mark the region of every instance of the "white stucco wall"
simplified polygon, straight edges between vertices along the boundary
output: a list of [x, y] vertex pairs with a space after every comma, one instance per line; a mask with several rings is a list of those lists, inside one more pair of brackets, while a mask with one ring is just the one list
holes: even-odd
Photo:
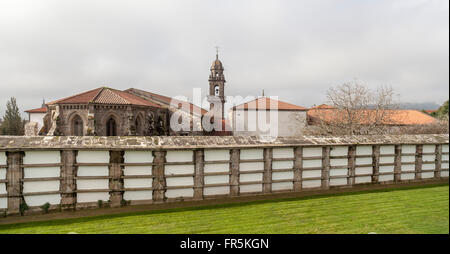
[[29, 120], [30, 122], [34, 122], [38, 123], [38, 130], [40, 130], [42, 128], [43, 124], [43, 119], [46, 113], [29, 113]]

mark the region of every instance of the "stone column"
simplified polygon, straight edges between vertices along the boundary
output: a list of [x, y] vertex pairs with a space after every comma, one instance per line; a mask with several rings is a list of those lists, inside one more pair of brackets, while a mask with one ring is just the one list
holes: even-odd
[[195, 173], [194, 178], [194, 197], [192, 197], [196, 200], [202, 200], [204, 195], [204, 149], [194, 150]]
[[240, 150], [238, 149], [234, 149], [230, 150], [230, 183], [229, 181], [230, 187], [230, 197], [234, 197], [239, 195], [239, 172], [240, 154]]
[[124, 153], [123, 151], [110, 151], [110, 159], [109, 174], [110, 180], [109, 178], [110, 200], [110, 207], [120, 207], [122, 203], [123, 197], [123, 169], [121, 165], [124, 161], [123, 157]]
[[415, 162], [415, 180], [419, 180], [422, 179], [422, 163], [423, 149], [423, 145], [416, 145]]
[[356, 155], [356, 146], [349, 146], [348, 153], [348, 172], [347, 185], [349, 186], [353, 186], [355, 183], [355, 173]]
[[23, 170], [22, 166], [23, 162], [23, 156], [24, 156], [23, 152], [7, 152], [7, 168], [6, 172], [7, 186], [6, 184], [8, 201], [7, 215], [20, 215], [20, 206], [23, 201], [22, 189], [23, 190], [22, 180], [24, 176], [23, 174]]
[[61, 210], [75, 210], [77, 201], [76, 186], [76, 182], [75, 178], [77, 174], [76, 158], [77, 154], [77, 150], [65, 150], [61, 152], [61, 169], [60, 174], [61, 178], [60, 182], [61, 200]]
[[303, 164], [302, 160], [303, 154], [303, 147], [295, 147], [294, 150], [294, 179], [293, 177], [294, 185], [294, 191], [301, 191], [302, 187], [302, 172]]
[[372, 166], [373, 170], [372, 175], [372, 184], [374, 184], [378, 183], [379, 179], [379, 168], [380, 150], [380, 146], [378, 145], [374, 145], [372, 148]]
[[329, 189], [329, 183], [330, 177], [329, 179], [330, 165], [330, 147], [328, 146], [324, 146], [322, 149], [322, 176], [321, 185], [322, 189]]
[[154, 151], [154, 158], [153, 162], [154, 164], [152, 168], [153, 180], [152, 189], [153, 187], [153, 201], [158, 202], [164, 202], [166, 198], [165, 199], [166, 185], [166, 179], [164, 173], [165, 164], [166, 160], [166, 151]]
[[441, 144], [437, 144], [435, 147], [435, 156], [436, 154], [435, 161], [435, 165], [434, 178], [441, 178], [441, 173], [442, 155], [442, 146]]
[[271, 193], [272, 191], [272, 162], [273, 152], [272, 148], [264, 148], [264, 164], [263, 183], [263, 193]]
[[396, 183], [401, 181], [401, 164], [402, 150], [402, 146], [400, 145], [395, 145], [395, 149], [394, 170], [394, 182], [396, 182]]

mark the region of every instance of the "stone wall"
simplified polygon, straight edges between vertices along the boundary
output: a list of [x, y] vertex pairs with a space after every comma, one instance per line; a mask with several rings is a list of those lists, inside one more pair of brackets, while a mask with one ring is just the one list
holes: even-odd
[[8, 215], [24, 213], [42, 212], [42, 205], [49, 203], [51, 209], [69, 210], [103, 206], [117, 207], [127, 205], [161, 203], [290, 192], [323, 191], [335, 188], [350, 188], [361, 185], [391, 184], [440, 180], [448, 182], [449, 166], [449, 135], [439, 135], [315, 137], [310, 136], [282, 137], [268, 144], [255, 137], [216, 137], [212, 136], [142, 137], [0, 137], [0, 210]]

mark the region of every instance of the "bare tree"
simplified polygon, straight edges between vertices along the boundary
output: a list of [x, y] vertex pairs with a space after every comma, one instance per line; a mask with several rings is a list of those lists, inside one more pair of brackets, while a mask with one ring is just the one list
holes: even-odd
[[401, 116], [397, 115], [393, 117], [396, 113], [397, 105], [393, 103], [394, 91], [391, 87], [383, 86], [374, 91], [369, 90], [360, 80], [355, 80], [336, 87], [330, 88], [327, 92], [327, 98], [332, 108], [313, 109], [309, 111], [310, 121], [314, 126], [308, 129], [309, 133], [314, 134], [354, 135], [364, 135], [387, 133], [389, 125], [394, 125], [396, 121], [400, 120]]

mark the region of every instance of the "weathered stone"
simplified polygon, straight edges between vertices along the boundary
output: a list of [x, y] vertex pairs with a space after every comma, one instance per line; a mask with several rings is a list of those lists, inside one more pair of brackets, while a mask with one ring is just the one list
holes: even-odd
[[194, 185], [194, 198], [195, 200], [199, 200], [203, 199], [204, 192], [204, 152], [201, 148], [200, 150], [195, 150], [194, 155], [195, 168]]
[[265, 148], [264, 151], [264, 164], [263, 183], [263, 193], [271, 193], [272, 191], [272, 162], [273, 152], [272, 148]]
[[239, 181], [240, 155], [240, 150], [238, 149], [234, 149], [230, 150], [230, 178], [229, 182], [230, 186], [230, 196], [233, 197], [238, 196], [240, 191], [239, 185]]
[[322, 149], [322, 173], [321, 188], [327, 190], [325, 189], [329, 189], [330, 171], [330, 147], [328, 146], [324, 146]]
[[6, 186], [8, 199], [8, 203], [7, 214], [10, 215], [16, 215], [20, 214], [20, 207], [23, 202], [22, 191], [23, 187], [21, 179], [23, 179], [23, 170], [22, 166], [23, 162], [23, 152], [8, 152], [7, 155], [7, 167], [6, 178], [8, 182]]
[[165, 164], [166, 160], [166, 152], [164, 151], [155, 151], [154, 154], [154, 158], [153, 162], [154, 164], [152, 168], [152, 174], [154, 175], [153, 180], [152, 189], [153, 187], [153, 201], [158, 202], [163, 202], [167, 199], [165, 197], [166, 185], [166, 181], [164, 173]]
[[119, 207], [122, 205], [123, 193], [123, 178], [122, 180], [123, 172], [123, 166], [120, 164], [124, 162], [123, 154], [125, 153], [122, 151], [110, 151], [110, 156], [109, 177], [110, 177], [109, 181], [110, 197], [110, 207]]
[[65, 150], [61, 152], [61, 164], [62, 162], [61, 171], [60, 189], [61, 193], [61, 210], [75, 210], [77, 201], [76, 186], [76, 182], [75, 178], [77, 174], [77, 170], [76, 161], [77, 151], [73, 150]]
[[294, 187], [294, 191], [301, 191], [302, 187], [302, 177], [303, 159], [302, 161], [303, 153], [303, 147], [295, 147], [294, 150], [294, 176], [293, 181]]

